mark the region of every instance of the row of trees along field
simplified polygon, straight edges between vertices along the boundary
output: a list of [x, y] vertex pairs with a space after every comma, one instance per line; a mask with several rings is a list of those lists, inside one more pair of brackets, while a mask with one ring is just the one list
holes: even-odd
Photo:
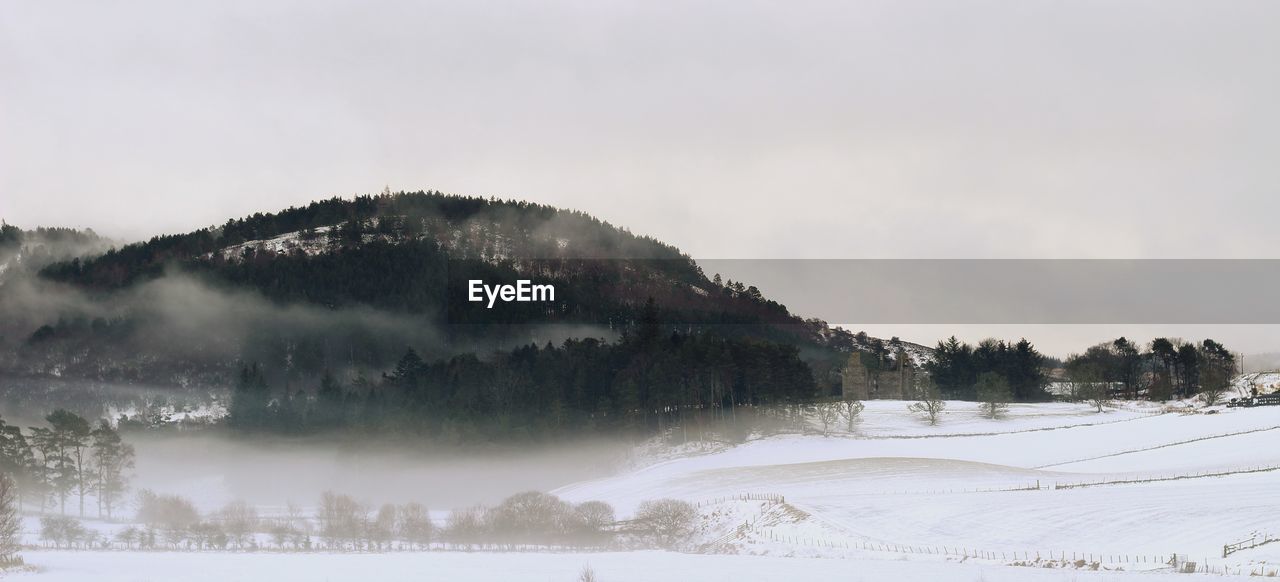
[[[816, 385], [812, 371], [793, 346], [700, 333], [664, 335], [657, 325], [641, 325], [614, 344], [594, 339], [569, 340], [558, 346], [527, 346], [483, 360], [471, 354], [428, 363], [410, 348], [391, 371], [374, 381], [358, 377], [347, 385], [327, 374], [314, 390], [272, 390], [258, 365], [245, 366], [234, 392], [229, 422], [235, 429], [299, 434], [341, 428], [428, 435], [452, 442], [551, 437], [571, 432], [660, 431], [690, 417], [720, 419], [741, 407], [786, 408], [823, 401], [827, 395]], [[1026, 338], [1013, 343], [994, 339], [971, 345], [952, 337], [940, 342], [919, 373], [900, 342], [871, 342], [872, 350], [853, 354], [846, 365], [838, 392], [844, 400], [884, 397], [914, 400], [931, 391], [939, 398], [988, 402], [1031, 402], [1051, 399], [1047, 387], [1057, 362], [1046, 358]], [[1214, 401], [1227, 387], [1235, 367], [1235, 357], [1211, 338], [1198, 345], [1158, 337], [1144, 349], [1123, 337], [1070, 357], [1064, 365], [1067, 380], [1078, 385], [1109, 387], [1108, 397], [1165, 399], [1203, 393]]]
[[1104, 382], [1109, 388], [1109, 396], [1136, 399], [1143, 396], [1153, 400], [1189, 397], [1199, 393], [1208, 404], [1216, 403], [1228, 389], [1232, 378], [1237, 372], [1236, 357], [1222, 344], [1208, 338], [1197, 344], [1174, 338], [1156, 338], [1144, 346], [1122, 337], [1113, 341], [1100, 343], [1087, 349], [1084, 353], [1071, 356], [1064, 364], [1067, 377], [1072, 383], [1090, 385]]
[[88, 528], [71, 516], [48, 515], [41, 519], [40, 537], [49, 546], [74, 549], [287, 551], [372, 552], [441, 549], [485, 549], [514, 550], [526, 547], [589, 549], [617, 548], [674, 547], [685, 541], [697, 526], [697, 508], [681, 500], [661, 499], [642, 502], [631, 519], [619, 522], [611, 505], [597, 500], [573, 504], [546, 493], [532, 491], [514, 494], [495, 506], [479, 505], [451, 511], [443, 526], [433, 522], [426, 507], [416, 502], [368, 507], [347, 494], [323, 492], [311, 516], [293, 504], [282, 515], [264, 516], [245, 501], [234, 501], [223, 508], [203, 515], [187, 497], [165, 495], [143, 490], [138, 497], [138, 512], [134, 524], [114, 531], [112, 535]]
[[118, 430], [103, 419], [95, 428], [86, 418], [60, 408], [46, 416], [47, 426], [30, 428], [27, 432], [0, 419], [0, 473], [11, 479], [16, 490], [15, 500], [20, 512], [27, 503], [33, 504], [41, 511], [54, 509], [65, 515], [69, 500], [76, 504], [80, 516], [85, 516], [86, 500], [92, 496], [97, 506], [97, 515], [110, 518], [128, 488], [127, 471], [134, 466], [134, 448], [122, 439]]
[[1174, 338], [1156, 338], [1144, 346], [1123, 337], [1092, 346], [1083, 353], [1071, 355], [1062, 365], [1062, 370], [1052, 370], [1058, 363], [1044, 357], [1025, 339], [1012, 343], [991, 339], [982, 341], [975, 346], [959, 341], [954, 336], [937, 343], [932, 359], [924, 367], [941, 396], [952, 399], [986, 401], [981, 391], [997, 383], [1008, 389], [1011, 401], [1035, 401], [1050, 398], [1046, 388], [1050, 382], [1050, 373], [1062, 373], [1066, 382], [1083, 385], [1104, 385], [1108, 387], [1108, 397], [1118, 398], [1164, 400], [1202, 394], [1205, 399], [1216, 401], [1227, 389], [1237, 369], [1236, 357], [1222, 344], [1212, 339], [1206, 339], [1197, 344]]

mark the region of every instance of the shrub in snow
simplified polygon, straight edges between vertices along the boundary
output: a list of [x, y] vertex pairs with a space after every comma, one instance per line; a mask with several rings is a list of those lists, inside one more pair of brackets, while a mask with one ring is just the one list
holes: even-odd
[[645, 500], [638, 507], [634, 521], [659, 547], [672, 548], [683, 542], [691, 536], [694, 530], [697, 514], [696, 508], [690, 503], [674, 499]]

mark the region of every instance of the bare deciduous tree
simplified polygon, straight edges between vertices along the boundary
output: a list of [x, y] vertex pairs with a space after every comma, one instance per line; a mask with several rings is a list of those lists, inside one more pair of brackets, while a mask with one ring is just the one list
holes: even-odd
[[855, 425], [859, 419], [861, 413], [866, 406], [859, 400], [848, 398], [842, 400], [836, 404], [838, 414], [845, 419], [848, 432], [853, 432]]
[[821, 402], [815, 405], [815, 415], [822, 427], [822, 436], [829, 436], [831, 426], [838, 422], [840, 415], [840, 410], [837, 404], [826, 402]]
[[470, 508], [456, 509], [450, 512], [445, 532], [446, 539], [456, 545], [461, 545], [469, 548], [473, 545], [482, 542], [484, 537], [487, 509], [483, 505]]
[[493, 535], [501, 541], [520, 543], [545, 544], [553, 543], [563, 538], [570, 526], [573, 512], [571, 506], [557, 497], [543, 492], [531, 491], [510, 496], [491, 511], [488, 519]]
[[994, 420], [1002, 415], [1008, 408], [1008, 404], [1012, 397], [1011, 391], [1008, 383], [1004, 376], [995, 372], [985, 372], [978, 377], [976, 391], [983, 415]]
[[20, 545], [21, 518], [18, 511], [18, 493], [16, 484], [13, 478], [6, 474], [0, 474], [0, 566], [22, 563], [17, 553]]
[[223, 530], [228, 537], [229, 541], [235, 545], [237, 549], [242, 549], [249, 545], [252, 535], [258, 524], [258, 514], [255, 508], [241, 499], [230, 503], [221, 511], [219, 516], [222, 521]]
[[188, 499], [175, 495], [160, 495], [148, 490], [141, 490], [138, 495], [138, 507], [137, 520], [149, 526], [162, 530], [166, 542], [175, 547], [185, 539], [190, 529], [199, 522], [200, 516], [193, 503]]
[[1072, 391], [1076, 398], [1088, 403], [1095, 408], [1098, 413], [1103, 412], [1104, 408], [1111, 404], [1109, 383], [1104, 380], [1102, 374], [1095, 366], [1080, 366], [1072, 372], [1071, 378], [1072, 384]]
[[369, 526], [368, 537], [376, 549], [383, 550], [389, 545], [395, 534], [398, 517], [398, 508], [392, 504], [384, 504], [379, 509]]
[[614, 508], [607, 503], [600, 501], [586, 501], [575, 506], [574, 510], [581, 530], [578, 542], [585, 543], [599, 543], [606, 540], [609, 534], [608, 528], [614, 524], [616, 520]]
[[1201, 368], [1200, 374], [1201, 388], [1200, 395], [1206, 406], [1213, 406], [1219, 402], [1227, 391], [1230, 380], [1229, 375], [1220, 366], [1212, 365], [1206, 365]]
[[433, 536], [434, 527], [426, 507], [418, 503], [409, 503], [399, 507], [398, 516], [397, 535], [406, 542], [419, 549], [426, 547], [430, 544]]
[[940, 415], [945, 409], [945, 403], [935, 383], [930, 379], [925, 378], [922, 382], [920, 393], [920, 400], [910, 405], [908, 409], [912, 412], [924, 413], [927, 417], [931, 425], [936, 425]]
[[634, 519], [651, 537], [659, 547], [672, 548], [685, 540], [693, 533], [696, 521], [697, 511], [693, 505], [684, 501], [672, 499], [661, 499], [657, 500], [646, 500], [639, 505]]
[[350, 496], [327, 491], [322, 493], [319, 513], [320, 533], [328, 547], [332, 549], [344, 549], [349, 545], [353, 545], [358, 541], [363, 529], [363, 525], [366, 518], [366, 510]]

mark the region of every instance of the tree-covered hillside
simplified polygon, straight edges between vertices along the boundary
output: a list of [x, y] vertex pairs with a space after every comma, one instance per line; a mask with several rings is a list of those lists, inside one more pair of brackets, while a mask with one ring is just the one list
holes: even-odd
[[[848, 352], [864, 341], [815, 320], [803, 321], [750, 285], [709, 276], [678, 249], [577, 212], [524, 202], [444, 195], [436, 192], [386, 193], [379, 195], [325, 200], [271, 214], [258, 214], [185, 234], [171, 235], [47, 264], [37, 276], [7, 286], [15, 292], [0, 300], [0, 311], [25, 314], [7, 325], [0, 339], [3, 372], [23, 394], [43, 394], [55, 378], [58, 385], [81, 380], [93, 386], [179, 387], [217, 392], [238, 384], [243, 367], [257, 365], [275, 400], [285, 393], [316, 394], [326, 373], [344, 378], [375, 377], [393, 368], [409, 348], [431, 363], [469, 355], [489, 363], [530, 345], [567, 347], [566, 340], [592, 339], [611, 346], [634, 331], [643, 317], [652, 317], [664, 338], [709, 336], [733, 343], [738, 354], [748, 345], [787, 348], [817, 391], [830, 391]], [[463, 284], [472, 278], [504, 283], [523, 278], [556, 285], [555, 302], [513, 303], [493, 311], [468, 301]]]
[[799, 323], [782, 306], [766, 299], [753, 288], [734, 283], [716, 284], [687, 256], [669, 245], [621, 229], [581, 213], [522, 202], [450, 196], [429, 191], [326, 200], [272, 214], [260, 214], [182, 235], [160, 236], [88, 259], [67, 261], [44, 268], [43, 277], [97, 292], [119, 291], [176, 272], [197, 275], [213, 282], [252, 289], [277, 302], [305, 302], [333, 309], [357, 305], [429, 316], [441, 322], [464, 323], [458, 316], [469, 312], [465, 295], [449, 285], [471, 278], [502, 280], [528, 276], [557, 284], [559, 309], [502, 309], [508, 323], [620, 323], [632, 318], [647, 298], [653, 297], [672, 321], [703, 323]]

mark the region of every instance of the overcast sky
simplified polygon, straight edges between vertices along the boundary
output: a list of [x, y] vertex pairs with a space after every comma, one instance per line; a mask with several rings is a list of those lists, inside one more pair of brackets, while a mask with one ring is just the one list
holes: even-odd
[[708, 258], [877, 257], [1275, 257], [1280, 238], [1274, 224], [1280, 215], [1280, 65], [1280, 2], [1260, 1], [750, 2], [504, 2], [20, 1], [0, 3], [0, 216], [13, 224], [82, 226], [127, 239], [185, 230], [333, 195], [416, 188], [526, 199], [583, 210]]

